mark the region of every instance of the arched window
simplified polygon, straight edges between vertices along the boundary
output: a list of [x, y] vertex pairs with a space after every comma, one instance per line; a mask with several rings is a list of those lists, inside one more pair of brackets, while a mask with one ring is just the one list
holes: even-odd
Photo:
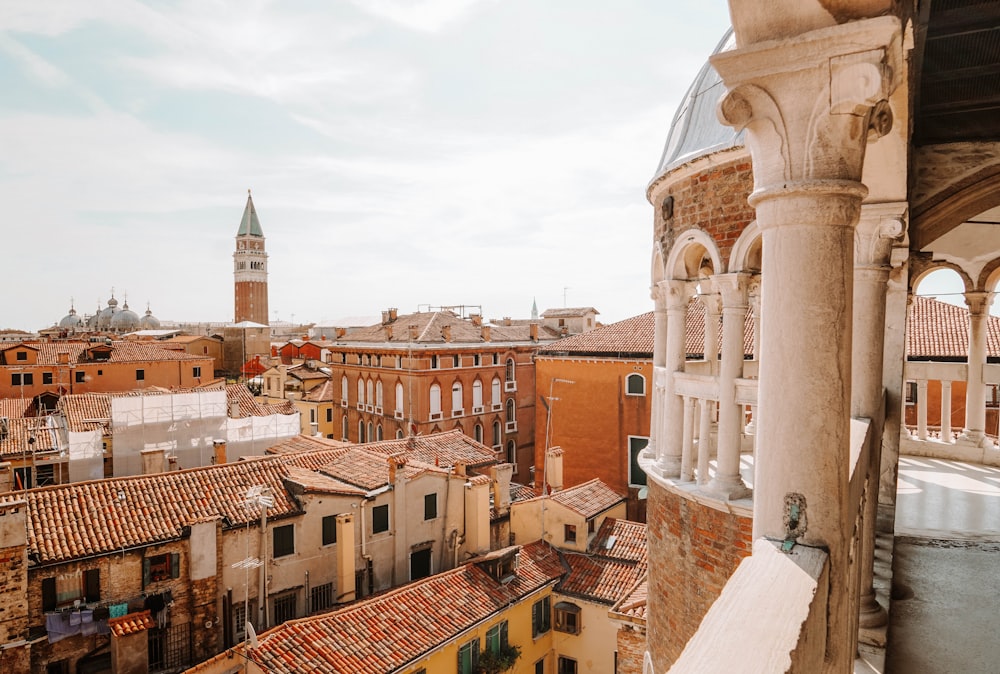
[[377, 380], [375, 387], [375, 405], [380, 408], [383, 406], [383, 388], [381, 380]]
[[341, 383], [341, 397], [344, 402], [348, 401], [348, 395], [349, 387], [347, 375], [343, 375]]
[[628, 375], [626, 379], [626, 394], [628, 395], [645, 396], [645, 379], [642, 374], [634, 373]]
[[365, 432], [364, 424], [363, 420], [359, 420], [358, 425], [358, 443], [365, 443]]
[[363, 405], [365, 400], [364, 381], [360, 377], [357, 382], [357, 405]]
[[396, 439], [403, 439], [404, 435], [402, 429], [397, 429], [396, 434]]
[[474, 438], [476, 442], [483, 443], [483, 426], [480, 424], [476, 424], [474, 427]]
[[477, 414], [482, 412], [483, 400], [482, 390], [483, 388], [481, 380], [477, 379], [473, 382], [472, 391], [472, 399], [473, 413]]
[[494, 409], [499, 409], [498, 405], [501, 405], [501, 382], [498, 377], [494, 377], [491, 386], [491, 403]]
[[452, 410], [453, 416], [456, 412], [460, 413], [464, 411], [463, 400], [463, 388], [460, 382], [457, 381], [453, 383], [452, 390]]
[[505, 419], [508, 424], [512, 423], [516, 421], [516, 409], [514, 400], [515, 399], [511, 398], [507, 400], [506, 407]]
[[404, 398], [403, 387], [401, 383], [397, 382], [395, 386], [395, 411], [401, 414], [404, 409]]
[[516, 443], [512, 440], [508, 440], [506, 447], [506, 454], [505, 458], [507, 463], [517, 465], [516, 447]]
[[439, 384], [433, 384], [430, 388], [430, 413], [432, 418], [435, 418], [435, 415], [440, 416], [441, 412], [441, 390]]
[[345, 413], [342, 419], [342, 440], [347, 441], [349, 440], [348, 431], [348, 421], [346, 413]]
[[506, 360], [505, 375], [505, 381], [511, 382], [515, 381], [515, 363], [513, 358], [509, 358]]
[[374, 440], [373, 427], [372, 421], [367, 423], [367, 429], [366, 438], [368, 442], [372, 442]]
[[495, 421], [493, 424], [492, 433], [492, 441], [491, 445], [494, 447], [499, 447], [501, 444], [501, 425], [499, 421]]
[[383, 439], [383, 426], [379, 423], [376, 428], [376, 436], [375, 436], [377, 441], [382, 441]]
[[370, 378], [366, 382], [366, 402], [368, 405], [372, 405], [374, 400], [373, 389], [373, 382]]

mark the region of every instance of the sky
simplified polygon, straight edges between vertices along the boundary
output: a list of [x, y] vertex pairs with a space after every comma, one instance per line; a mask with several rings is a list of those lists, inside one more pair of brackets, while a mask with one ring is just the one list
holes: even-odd
[[113, 294], [141, 315], [148, 305], [161, 320], [228, 321], [233, 319], [232, 255], [237, 228], [251, 188], [269, 252], [269, 302], [272, 321], [321, 322], [397, 308], [403, 313], [429, 306], [475, 305], [489, 318], [528, 317], [534, 300], [539, 309], [593, 305], [605, 324], [652, 310], [649, 289], [653, 213], [645, 197], [679, 100], [728, 26], [727, 3], [638, 0], [372, 0], [258, 1], [5, 0], [0, 6], [0, 197], [7, 291], [0, 300], [0, 328], [39, 329], [56, 323], [74, 305], [79, 313], [92, 313]]

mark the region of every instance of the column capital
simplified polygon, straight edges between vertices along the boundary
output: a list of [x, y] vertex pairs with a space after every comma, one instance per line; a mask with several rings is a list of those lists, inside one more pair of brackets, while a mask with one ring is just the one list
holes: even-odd
[[707, 316], [717, 316], [721, 314], [723, 307], [723, 301], [721, 295], [717, 292], [713, 292], [711, 293], [703, 294], [698, 296], [699, 301], [704, 305]]
[[992, 301], [992, 294], [988, 292], [980, 291], [968, 292], [963, 294], [971, 316], [981, 316], [987, 312]]
[[820, 192], [844, 193], [851, 198], [867, 193], [860, 180], [868, 136], [884, 136], [892, 127], [892, 113], [887, 99], [898, 83], [902, 62], [902, 32], [898, 17], [884, 16], [818, 29], [798, 36], [795, 42], [775, 40], [717, 54], [710, 60], [730, 91], [720, 101], [717, 113], [721, 123], [747, 132], [747, 143], [752, 157], [756, 182], [751, 204], [776, 194], [785, 195], [806, 191], [814, 197]]
[[679, 280], [669, 279], [656, 283], [657, 287], [661, 290], [666, 307], [668, 311], [685, 310], [690, 296], [689, 285], [687, 281]]
[[891, 202], [887, 203], [862, 203], [859, 222], [855, 232], [855, 267], [868, 267], [889, 268], [892, 264], [893, 247], [906, 239], [908, 208], [907, 202]]
[[744, 272], [734, 272], [712, 276], [714, 287], [719, 291], [724, 309], [738, 309], [745, 312], [748, 305], [751, 286], [751, 274]]

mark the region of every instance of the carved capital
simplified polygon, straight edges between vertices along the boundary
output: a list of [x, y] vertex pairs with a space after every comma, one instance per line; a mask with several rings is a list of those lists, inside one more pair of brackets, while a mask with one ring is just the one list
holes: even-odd
[[713, 283], [720, 294], [724, 310], [737, 310], [744, 314], [747, 308], [751, 281], [751, 275], [744, 272], [736, 272], [713, 276]]
[[666, 280], [658, 283], [657, 285], [663, 294], [663, 298], [668, 311], [677, 311], [686, 310], [687, 305], [690, 295], [687, 282], [680, 280]]
[[964, 293], [964, 297], [971, 316], [979, 316], [983, 315], [987, 312], [992, 301], [992, 294], [987, 292], [976, 291]]
[[869, 267], [888, 268], [892, 263], [891, 257], [895, 245], [904, 241], [906, 232], [907, 202], [894, 202], [890, 203], [881, 203], [863, 204], [858, 225], [855, 232], [855, 267]]

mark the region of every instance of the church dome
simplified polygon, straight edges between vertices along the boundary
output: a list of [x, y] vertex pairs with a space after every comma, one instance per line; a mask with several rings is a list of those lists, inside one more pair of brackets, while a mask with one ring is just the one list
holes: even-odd
[[152, 313], [149, 307], [147, 305], [147, 309], [144, 315], [139, 321], [140, 329], [158, 329], [160, 326], [160, 321]]
[[110, 320], [110, 328], [117, 332], [128, 332], [138, 329], [140, 322], [139, 316], [134, 312], [129, 309], [128, 304], [126, 300], [121, 310], [114, 313]]
[[76, 328], [82, 326], [83, 322], [82, 318], [78, 315], [73, 306], [72, 305], [68, 314], [60, 320], [58, 324], [60, 328]]
[[118, 301], [112, 296], [108, 301], [108, 305], [96, 315], [95, 329], [100, 330], [110, 330], [113, 316], [118, 312]]
[[[720, 77], [710, 63], [706, 61], [687, 92], [673, 119], [662, 156], [656, 172], [656, 178], [678, 166], [713, 152], [744, 145], [743, 133], [721, 124], [716, 117], [716, 106], [726, 90]], [[735, 48], [735, 38], [730, 27], [712, 54], [717, 54]]]

